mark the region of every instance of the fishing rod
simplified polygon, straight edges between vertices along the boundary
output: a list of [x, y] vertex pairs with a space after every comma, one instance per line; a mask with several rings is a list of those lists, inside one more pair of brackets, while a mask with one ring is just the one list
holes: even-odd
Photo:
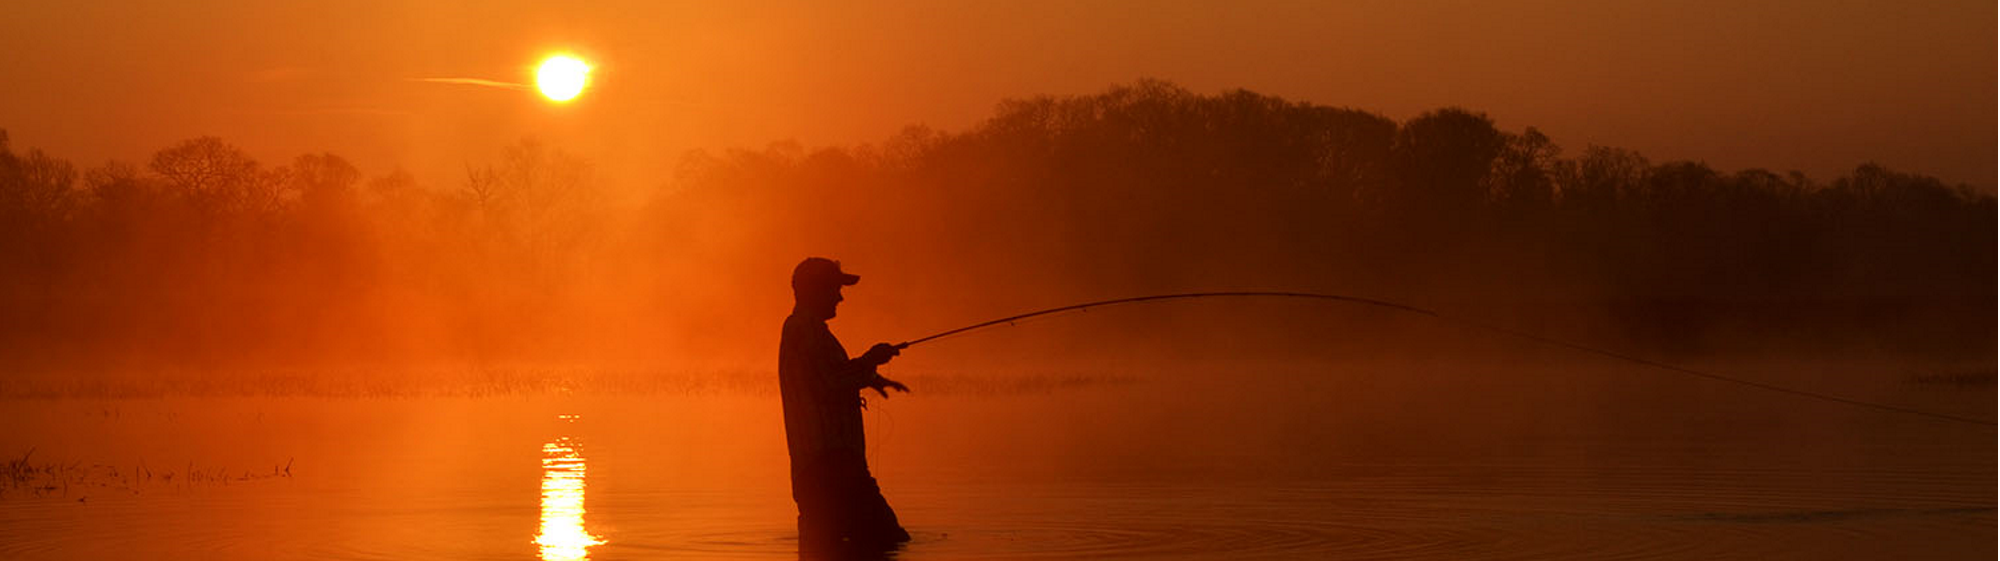
[[1384, 308], [1468, 326], [1553, 346], [1611, 358], [1673, 372], [1780, 393], [1861, 407], [1982, 426], [1996, 426], [1995, 421], [1979, 419], [1848, 398], [1711, 373], [1556, 339], [1486, 323], [1449, 317], [1432, 310], [1386, 301], [1345, 295], [1278, 291], [1220, 291], [1165, 294], [1103, 300], [1045, 309], [1001, 318], [932, 334], [893, 345], [898, 350], [938, 339], [1003, 325], [1012, 325], [1018, 321], [1040, 316], [1107, 306], [1161, 301], [1227, 297], [1263, 297], [1307, 299], [1342, 302]]

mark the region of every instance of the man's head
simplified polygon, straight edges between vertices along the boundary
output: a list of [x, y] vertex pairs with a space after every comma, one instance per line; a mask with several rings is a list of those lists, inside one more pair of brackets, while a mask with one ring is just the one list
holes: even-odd
[[837, 305], [844, 299], [840, 293], [842, 287], [856, 284], [860, 277], [841, 271], [838, 261], [813, 256], [804, 260], [795, 267], [791, 281], [797, 309], [821, 320], [835, 318]]

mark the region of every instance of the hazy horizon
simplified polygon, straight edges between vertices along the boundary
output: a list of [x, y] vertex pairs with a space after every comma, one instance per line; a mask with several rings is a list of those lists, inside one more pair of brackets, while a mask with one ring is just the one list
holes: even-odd
[[[1212, 6], [1194, 2], [1152, 3], [1143, 11], [1112, 4], [1039, 4], [950, 8], [892, 2], [827, 7], [747, 3], [721, 5], [485, 3], [478, 11], [400, 2], [314, 7], [209, 0], [183, 3], [105, 2], [27, 5], [0, 27], [0, 81], [35, 86], [0, 91], [0, 123], [22, 144], [93, 165], [112, 159], [135, 162], [173, 141], [200, 135], [222, 136], [270, 162], [309, 152], [335, 151], [375, 174], [406, 167], [427, 184], [459, 179], [465, 165], [495, 158], [505, 141], [533, 136], [583, 155], [623, 190], [654, 190], [686, 149], [752, 148], [789, 140], [811, 148], [881, 142], [910, 124], [957, 132], [976, 124], [1002, 99], [1040, 95], [1081, 95], [1142, 78], [1167, 79], [1204, 95], [1240, 88], [1310, 103], [1360, 109], [1401, 121], [1446, 105], [1487, 112], [1506, 130], [1533, 125], [1563, 146], [1605, 145], [1633, 149], [1658, 160], [1700, 160], [1724, 171], [1756, 167], [1828, 180], [1867, 161], [1994, 191], [1995, 10], [1990, 3], [1863, 4], [1690, 2], [1665, 6], [1568, 2], [1527, 5], [1274, 2]], [[529, 93], [424, 80], [526, 82], [536, 60], [557, 50], [578, 53], [596, 65], [591, 91], [576, 103], [556, 107]]]
[[[1156, 559], [1992, 559], [1995, 555], [1995, 358], [2000, 349], [1998, 5], [1989, 2], [1209, 1], [944, 3], [886, 0], [828, 3], [109, 0], [20, 3], [0, 24], [0, 251], [0, 488], [0, 558], [789, 559], [1007, 560]], [[990, 329], [926, 338], [996, 318]]]

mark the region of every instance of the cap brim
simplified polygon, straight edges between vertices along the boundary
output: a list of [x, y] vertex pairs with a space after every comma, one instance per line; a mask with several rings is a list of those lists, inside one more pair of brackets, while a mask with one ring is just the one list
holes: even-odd
[[841, 273], [836, 276], [835, 279], [840, 286], [849, 286], [857, 284], [860, 279], [860, 276], [856, 275]]

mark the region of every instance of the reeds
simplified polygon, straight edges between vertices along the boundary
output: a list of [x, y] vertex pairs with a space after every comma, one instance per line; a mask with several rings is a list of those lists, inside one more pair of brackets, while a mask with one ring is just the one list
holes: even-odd
[[521, 364], [467, 366], [358, 368], [354, 367], [198, 370], [165, 369], [139, 372], [102, 372], [86, 371], [28, 372], [0, 379], [0, 399], [113, 399], [179, 397], [313, 397], [364, 399], [387, 398], [490, 397], [533, 395], [688, 395], [775, 393], [775, 372], [768, 368], [680, 369], [640, 366], [552, 365]]
[[1991, 368], [1964, 368], [1913, 374], [1905, 378], [1907, 382], [1920, 385], [1945, 386], [1961, 389], [1990, 387], [1996, 385], [1996, 371]]
[[134, 494], [163, 485], [183, 488], [204, 485], [224, 485], [239, 482], [292, 477], [293, 458], [282, 464], [273, 464], [270, 472], [199, 466], [192, 461], [187, 462], [183, 469], [156, 472], [142, 459], [128, 468], [104, 464], [85, 464], [81, 459], [65, 462], [33, 459], [37, 448], [31, 447], [18, 458], [11, 459], [0, 465], [0, 497], [42, 497], [79, 495], [79, 501], [87, 499], [89, 492], [128, 492]]
[[[174, 397], [304, 397], [350, 399], [471, 398], [553, 395], [580, 396], [683, 395], [775, 395], [777, 388], [776, 368], [769, 365], [681, 368], [646, 366], [541, 365], [523, 364], [444, 367], [324, 368], [225, 370], [163, 370], [143, 372], [33, 372], [0, 379], [0, 399], [120, 399]], [[929, 394], [998, 394], [1043, 393], [1101, 384], [1129, 383], [1139, 376], [1102, 370], [1032, 371], [991, 370], [969, 371], [900, 367], [893, 376]], [[116, 417], [117, 410], [106, 410], [103, 416]]]

